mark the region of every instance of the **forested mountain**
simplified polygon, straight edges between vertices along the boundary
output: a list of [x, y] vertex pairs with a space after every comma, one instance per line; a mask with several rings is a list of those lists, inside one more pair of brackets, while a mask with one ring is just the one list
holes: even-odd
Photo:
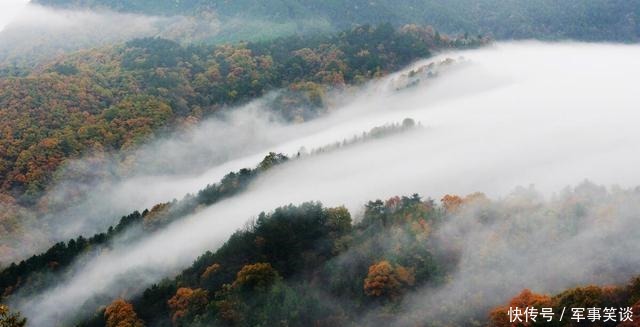
[[[335, 89], [344, 89], [384, 75], [420, 58], [428, 57], [432, 52], [447, 49], [476, 47], [488, 41], [472, 37], [450, 38], [431, 29], [412, 25], [396, 29], [389, 25], [371, 26], [367, 25], [330, 36], [295, 36], [261, 42], [218, 45], [184, 46], [169, 40], [158, 38], [136, 39], [121, 45], [83, 51], [54, 60], [25, 76], [0, 79], [0, 130], [3, 136], [0, 140], [0, 187], [2, 214], [0, 234], [19, 236], [25, 222], [35, 222], [35, 214], [26, 209], [37, 204], [39, 212], [46, 212], [48, 200], [40, 198], [50, 185], [60, 179], [86, 178], [85, 172], [66, 170], [63, 177], [55, 173], [70, 159], [90, 155], [99, 158], [113, 156], [126, 163], [119, 174], [124, 175], [135, 160], [131, 155], [138, 146], [162, 135], [193, 125], [204, 119], [272, 91], [279, 91], [271, 103], [272, 111], [287, 121], [301, 122], [320, 115], [325, 109], [325, 93]], [[10, 255], [17, 244], [9, 237], [3, 237], [0, 252]], [[101, 171], [90, 171], [93, 176], [101, 176]]]
[[[605, 326], [635, 327], [640, 319], [640, 276], [638, 213], [640, 208], [637, 167], [637, 85], [640, 32], [640, 0], [449, 0], [32, 0], [30, 15], [0, 32], [0, 327], [49, 326], [109, 327], [300, 326], [517, 326], [510, 320], [513, 307], [561, 310], [596, 307], [634, 310], [628, 317], [601, 323]], [[622, 186], [603, 187], [584, 180], [593, 176]], [[580, 326], [587, 323], [565, 319], [550, 326]], [[567, 181], [577, 186], [547, 191]], [[573, 41], [607, 41], [598, 46]], [[493, 43], [497, 40], [538, 40]]]
[[331, 37], [289, 37], [266, 42], [213, 46], [183, 46], [168, 40], [155, 38], [137, 39], [120, 46], [85, 51], [56, 60], [28, 76], [0, 79], [0, 128], [4, 137], [0, 146], [0, 178], [4, 192], [26, 203], [36, 201], [51, 179], [54, 171], [68, 158], [77, 157], [89, 150], [102, 151], [126, 150], [156, 135], [169, 131], [177, 125], [193, 123], [224, 108], [242, 103], [271, 91], [285, 89], [274, 105], [274, 110], [290, 121], [303, 121], [318, 114], [322, 107], [326, 90], [361, 83], [369, 79], [382, 76], [432, 52], [442, 49], [475, 47], [487, 41], [479, 38], [443, 38], [434, 30], [412, 26], [396, 29], [388, 25], [358, 27]]
[[[157, 204], [151, 208], [141, 211], [135, 211], [128, 215], [121, 217], [117, 224], [110, 227], [104, 232], [88, 237], [80, 236], [67, 242], [59, 242], [43, 253], [33, 256], [17, 264], [15, 263], [0, 271], [0, 294], [7, 296], [18, 292], [29, 294], [36, 294], [42, 291], [52, 280], [72, 273], [67, 269], [82, 256], [99, 248], [112, 246], [114, 241], [123, 242], [157, 232], [170, 224], [196, 212], [201, 209], [239, 194], [244, 191], [264, 173], [288, 161], [288, 157], [282, 154], [270, 153], [255, 167], [228, 173], [219, 182], [210, 184], [193, 195], [189, 193], [179, 201], [175, 200], [171, 202]], [[297, 160], [326, 153], [398, 133], [407, 132], [419, 127], [412, 119], [408, 118], [400, 124], [380, 126], [342, 143], [324, 146], [306, 154], [298, 153], [294, 159]]]
[[[444, 213], [429, 200], [423, 202], [418, 195], [390, 199], [386, 204], [379, 200], [367, 203], [365, 216], [362, 222], [353, 224], [350, 212], [343, 207], [326, 208], [317, 202], [279, 208], [270, 213], [261, 213], [252, 227], [234, 234], [216, 253], [206, 253], [176, 279], [153, 287], [132, 302], [138, 317], [152, 325], [167, 326], [222, 324], [245, 326], [284, 324], [299, 325], [346, 325], [372, 307], [391, 305], [407, 292], [428, 283], [437, 284], [442, 282], [449, 263], [437, 259], [428, 239], [431, 228], [439, 223]], [[85, 325], [90, 326], [103, 319], [110, 319], [109, 315], [101, 314]], [[346, 262], [337, 258], [347, 253], [354, 257]], [[324, 300], [339, 293], [339, 298], [329, 301]]]
[[[443, 209], [437, 208], [431, 200], [423, 201], [416, 194], [411, 197], [396, 197], [384, 202], [379, 200], [367, 203], [365, 218], [361, 223], [353, 224], [350, 212], [343, 207], [325, 208], [319, 203], [306, 203], [299, 206], [292, 205], [276, 209], [273, 213], [262, 213], [251, 227], [235, 234], [215, 253], [209, 252], [203, 255], [174, 281], [166, 281], [145, 291], [124, 314], [120, 310], [131, 305], [120, 299], [97, 312], [96, 316], [80, 324], [82, 326], [115, 326], [124, 321], [136, 321], [158, 326], [207, 325], [214, 323], [237, 325], [273, 324], [283, 322], [296, 325], [305, 324], [345, 324], [359, 312], [365, 312], [371, 306], [393, 305], [405, 292], [427, 283], [441, 283], [449, 263], [439, 260], [431, 253], [428, 236], [432, 228], [443, 219], [446, 210], [455, 210], [462, 198], [446, 197]], [[48, 283], [57, 271], [64, 271], [64, 266], [77, 251], [85, 252], [106, 242], [113, 234], [134, 226], [142, 219], [151, 221], [152, 212], [134, 213], [137, 218], [124, 217], [120, 224], [105, 235], [98, 235], [88, 240], [82, 238], [54, 247], [45, 254], [2, 272], [4, 294], [16, 290], [5, 282], [17, 275], [34, 292]], [[313, 289], [319, 282], [331, 285], [329, 292], [340, 292], [344, 298], [357, 300], [346, 307], [337, 307], [331, 303], [323, 303], [322, 294]], [[348, 251], [358, 251], [356, 262], [347, 263], [332, 259]], [[86, 310], [80, 317], [90, 313], [103, 304], [104, 297], [98, 296], [85, 306]], [[366, 275], [365, 282], [365, 293], [361, 292], [362, 274]], [[473, 195], [465, 200], [480, 199], [481, 195]], [[276, 308], [268, 304], [283, 303]], [[73, 323], [72, 319], [60, 323]], [[96, 242], [97, 236], [104, 240]]]
[[262, 173], [288, 160], [286, 156], [281, 154], [269, 153], [257, 167], [243, 169], [237, 172], [230, 172], [218, 183], [211, 184], [194, 195], [188, 194], [182, 200], [158, 204], [141, 212], [135, 211], [128, 215], [121, 217], [117, 224], [108, 228], [105, 232], [96, 234], [90, 237], [80, 236], [67, 242], [61, 242], [56, 244], [43, 253], [31, 257], [17, 264], [13, 264], [0, 272], [0, 294], [8, 296], [19, 291], [28, 294], [36, 294], [42, 291], [54, 280], [71, 273], [68, 269], [70, 265], [87, 253], [103, 247], [109, 247], [117, 237], [123, 238], [125, 232], [129, 234], [127, 238], [141, 237], [161, 229], [171, 223], [193, 213], [203, 206], [208, 206], [242, 192]]
[[411, 23], [430, 24], [441, 30], [452, 33], [492, 33], [497, 39], [512, 38], [565, 39], [625, 41], [637, 41], [640, 37], [640, 4], [637, 0], [625, 1], [598, 0], [594, 1], [567, 0], [500, 1], [494, 0], [408, 0], [398, 1], [382, 0], [370, 1], [366, 0], [348, 1], [279, 0], [269, 1], [250, 0], [232, 1], [213, 0], [161, 1], [69, 0], [35, 0], [36, 3], [59, 7], [74, 8], [80, 7], [103, 8], [127, 12], [164, 15], [186, 14], [191, 15], [204, 10], [212, 11], [223, 18], [242, 18], [281, 21], [304, 19], [325, 19], [336, 28], [345, 28], [356, 24], [389, 22], [395, 25]]
[[[640, 295], [637, 277], [625, 286], [581, 286], [550, 296], [524, 290], [503, 307], [493, 294], [502, 282], [501, 277], [484, 275], [507, 268], [494, 262], [504, 251], [525, 257], [537, 238], [523, 239], [529, 232], [540, 237], [550, 230], [557, 234], [552, 242], [568, 246], [574, 234], [589, 230], [596, 221], [588, 215], [619, 201], [631, 206], [636, 196], [632, 190], [616, 194], [605, 193], [595, 185], [585, 183], [552, 202], [539, 203], [535, 195], [522, 191], [502, 200], [495, 201], [478, 192], [467, 196], [446, 195], [438, 202], [415, 195], [369, 201], [358, 220], [345, 207], [326, 207], [316, 201], [286, 206], [260, 214], [244, 228], [236, 232], [217, 250], [204, 253], [192, 265], [173, 278], [166, 279], [148, 288], [141, 294], [125, 298], [109, 298], [98, 293], [77, 310], [78, 316], [59, 318], [60, 325], [113, 326], [126, 322], [139, 326], [208, 326], [303, 325], [336, 326], [391, 324], [428, 321], [435, 326], [462, 325], [509, 326], [508, 306], [553, 308], [557, 315], [565, 307], [637, 308]], [[3, 292], [37, 296], [48, 284], [73, 275], [68, 269], [70, 261], [84, 254], [108, 251], [117, 236], [140, 228], [151, 234], [170, 216], [177, 217], [199, 204], [211, 204], [225, 192], [233, 192], [234, 178], [246, 179], [285, 162], [285, 157], [270, 154], [255, 170], [229, 174], [222, 182], [180, 202], [156, 206], [152, 210], [123, 217], [117, 227], [88, 239], [80, 238], [52, 247], [49, 251], [3, 271], [0, 280]], [[478, 284], [436, 297], [437, 307], [411, 310], [406, 304], [418, 290], [434, 291], [456, 282], [459, 271], [474, 271], [469, 282]], [[477, 257], [470, 260], [462, 254], [465, 240], [487, 233], [487, 243], [475, 244]], [[622, 322], [616, 313], [616, 319], [605, 326], [634, 326]], [[626, 219], [611, 212], [607, 218], [617, 222]], [[592, 203], [593, 196], [607, 197], [606, 203]], [[535, 222], [549, 222], [543, 231], [538, 231]], [[615, 270], [625, 266], [621, 263], [600, 270]], [[571, 318], [555, 326], [573, 326]]]
[[167, 1], [41, 0], [32, 2], [25, 14], [0, 33], [0, 75], [19, 75], [28, 73], [33, 67], [52, 58], [83, 49], [99, 47], [143, 37], [162, 37], [184, 44], [218, 44], [243, 41], [264, 41], [284, 36], [324, 34], [352, 28], [359, 25], [389, 23], [398, 28], [406, 24], [429, 25], [442, 32], [453, 35], [488, 35], [496, 39], [517, 39], [607, 41], [634, 42], [639, 40], [640, 30], [638, 19], [640, 12], [638, 0], [626, 1], [599, 0], [595, 1], [561, 0], [507, 1], [485, 0], [323, 1], [294, 0], [290, 1], [219, 1], [215, 0]]

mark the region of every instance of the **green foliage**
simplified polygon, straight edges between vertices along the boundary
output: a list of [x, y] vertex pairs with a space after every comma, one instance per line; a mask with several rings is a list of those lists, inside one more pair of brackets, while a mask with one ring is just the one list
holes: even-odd
[[50, 279], [65, 273], [67, 268], [82, 254], [102, 246], [109, 246], [110, 242], [117, 236], [122, 236], [127, 231], [138, 236], [143, 233], [149, 233], [161, 228], [173, 221], [192, 213], [200, 206], [207, 206], [242, 192], [258, 174], [286, 161], [287, 157], [281, 154], [270, 153], [256, 169], [242, 169], [238, 172], [229, 173], [218, 183], [209, 185], [194, 195], [187, 195], [180, 201], [175, 201], [156, 205], [150, 210], [145, 210], [141, 213], [136, 211], [127, 216], [123, 216], [115, 227], [110, 227], [106, 233], [99, 233], [87, 239], [81, 236], [66, 242], [57, 243], [44, 253], [33, 256], [17, 264], [13, 263], [8, 267], [0, 271], [0, 294], [9, 295], [19, 289], [27, 293], [38, 293], [50, 283]]
[[[342, 324], [357, 319], [357, 314], [371, 305], [395, 305], [368, 298], [362, 287], [371, 265], [383, 259], [393, 264], [395, 277], [398, 281], [398, 289], [393, 291], [393, 299], [399, 299], [408, 290], [426, 283], [441, 283], [446, 272], [432, 255], [429, 240], [430, 226], [437, 223], [444, 211], [436, 209], [430, 200], [422, 201], [419, 196], [395, 197], [385, 201], [374, 201], [369, 204], [380, 203], [380, 215], [367, 210], [363, 222], [353, 225], [349, 210], [343, 207], [325, 208], [320, 203], [305, 203], [299, 206], [291, 205], [279, 208], [270, 213], [261, 213], [256, 220], [245, 229], [237, 232], [215, 253], [208, 252], [199, 258], [175, 279], [152, 287], [132, 302], [140, 317], [149, 324], [166, 324], [172, 313], [164, 304], [175, 295], [170, 292], [180, 288], [202, 289], [213, 295], [207, 308], [185, 320], [180, 320], [180, 325], [208, 326], [214, 323], [244, 326], [269, 326], [275, 324], [302, 325], [329, 325]], [[333, 301], [324, 301], [329, 296]]]
[[556, 39], [574, 38], [584, 40], [637, 41], [640, 34], [637, 20], [632, 17], [640, 16], [640, 4], [637, 0], [625, 1], [540, 0], [522, 1], [475, 0], [405, 0], [401, 1], [383, 0], [374, 1], [362, 0], [339, 0], [325, 1], [303, 0], [274, 0], [270, 1], [250, 0], [227, 1], [221, 0], [185, 0], [181, 1], [165, 0], [120, 1], [106, 0], [39, 0], [35, 1], [47, 5], [67, 7], [105, 7], [120, 11], [168, 15], [177, 14], [192, 15], [202, 10], [215, 12], [224, 20], [239, 18], [249, 21], [257, 20], [276, 21], [298, 21], [308, 19], [323, 19], [335, 28], [347, 28], [357, 24], [371, 24], [390, 23], [396, 25], [412, 23], [431, 24], [445, 31], [464, 34], [468, 36], [468, 32], [490, 33], [501, 39], [525, 38]]
[[8, 295], [14, 292], [19, 288], [25, 288], [26, 293], [36, 292], [47, 285], [47, 274], [59, 272], [72, 263], [78, 256], [94, 247], [105, 244], [117, 234], [134, 225], [141, 222], [143, 216], [137, 211], [127, 216], [123, 216], [118, 224], [113, 228], [109, 228], [109, 232], [97, 234], [87, 239], [81, 236], [76, 239], [72, 239], [67, 242], [59, 242], [42, 254], [35, 255], [17, 264], [13, 263], [8, 267], [0, 271], [0, 293]]
[[68, 76], [77, 74], [79, 71], [74, 65], [65, 63], [60, 63], [58, 64], [57, 64], [53, 67], [53, 71], [57, 72], [59, 74]]
[[[223, 246], [214, 253], [209, 252], [200, 257], [191, 268], [187, 269], [174, 281], [164, 286], [154, 286], [141, 297], [133, 301], [135, 307], [141, 318], [148, 323], [161, 321], [170, 314], [162, 304], [169, 299], [165, 296], [150, 296], [150, 292], [173, 285], [171, 289], [181, 287], [202, 288], [213, 294], [217, 294], [209, 311], [195, 321], [202, 321], [206, 315], [210, 319], [219, 319], [221, 315], [231, 320], [237, 313], [244, 318], [259, 319], [272, 319], [276, 317], [266, 313], [256, 316], [248, 312], [265, 309], [261, 306], [275, 297], [288, 298], [292, 305], [302, 305], [311, 299], [298, 301], [287, 285], [281, 283], [281, 277], [285, 279], [312, 273], [316, 269], [327, 259], [337, 254], [333, 252], [334, 242], [348, 234], [350, 227], [345, 225], [352, 218], [344, 208], [324, 208], [318, 203], [306, 203], [299, 206], [288, 206], [279, 208], [270, 214], [262, 213], [248, 229], [235, 233]], [[212, 273], [210, 268], [214, 265], [218, 266]], [[293, 311], [292, 315], [305, 313]]]

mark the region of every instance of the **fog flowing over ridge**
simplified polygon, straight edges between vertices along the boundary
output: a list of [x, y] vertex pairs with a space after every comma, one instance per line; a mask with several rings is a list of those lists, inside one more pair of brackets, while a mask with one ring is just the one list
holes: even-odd
[[[496, 45], [485, 49], [444, 54], [427, 62], [464, 56], [464, 60], [435, 79], [424, 80], [415, 87], [397, 91], [393, 87], [399, 73], [374, 83], [360, 93], [338, 101], [328, 116], [312, 122], [291, 126], [261, 121], [261, 116], [249, 108], [237, 116], [234, 124], [253, 121], [255, 134], [235, 146], [246, 149], [246, 156], [221, 158], [213, 167], [187, 177], [150, 178], [126, 181], [120, 187], [145, 193], [140, 199], [150, 202], [180, 196], [181, 192], [195, 191], [229, 171], [256, 164], [270, 150], [294, 155], [301, 146], [309, 149], [345, 139], [389, 122], [397, 122], [409, 117], [424, 124], [424, 128], [289, 162], [266, 173], [244, 193], [211, 206], [147, 238], [102, 254], [78, 269], [75, 277], [37, 297], [13, 300], [35, 326], [70, 314], [98, 291], [114, 297], [150, 284], [190, 263], [202, 252], [216, 248], [235, 230], [257, 214], [286, 204], [317, 200], [329, 206], [342, 205], [356, 211], [368, 200], [412, 193], [438, 198], [447, 193], [465, 194], [480, 191], [496, 199], [507, 197], [516, 186], [533, 184], [546, 197], [568, 185], [575, 185], [587, 178], [601, 184], [633, 187], [640, 184], [640, 156], [637, 151], [640, 94], [636, 90], [640, 77], [640, 46], [595, 44], [522, 42]], [[196, 151], [215, 146], [216, 141], [206, 137], [192, 137], [192, 142], [205, 142], [184, 147]], [[219, 135], [221, 143], [237, 136], [230, 130], [228, 135]], [[575, 276], [562, 285], [581, 282], [584, 276]], [[123, 279], [135, 275], [135, 289]], [[201, 125], [205, 130], [217, 124], [212, 122]], [[172, 151], [163, 151], [160, 156], [170, 156]], [[587, 247], [595, 242], [576, 242]], [[128, 201], [123, 197], [112, 201]], [[457, 278], [467, 278], [463, 272]], [[533, 279], [537, 275], [522, 275]]]
[[[354, 111], [345, 112], [350, 118], [339, 112], [326, 118], [299, 125], [288, 125], [266, 110], [267, 104], [276, 94], [271, 94], [218, 117], [203, 122], [196, 128], [148, 144], [132, 154], [134, 162], [124, 178], [119, 170], [120, 159], [102, 160], [96, 165], [93, 158], [71, 161], [66, 168], [73, 174], [93, 168], [108, 177], [100, 179], [90, 178], [85, 184], [73, 179], [60, 181], [47, 195], [50, 202], [60, 202], [64, 209], [44, 217], [52, 226], [61, 225], [59, 229], [53, 228], [50, 237], [55, 240], [64, 240], [79, 234], [89, 234], [101, 231], [117, 222], [117, 218], [138, 209], [149, 208], [155, 204], [181, 198], [188, 193], [194, 193], [219, 180], [227, 173], [256, 165], [270, 150], [295, 156], [303, 144], [309, 150], [351, 137], [362, 131], [352, 126], [342, 127], [338, 130], [329, 128], [353, 117]], [[79, 188], [88, 195], [72, 205], [67, 203], [68, 194], [76, 193]], [[389, 90], [387, 86], [382, 85], [375, 88]], [[363, 124], [362, 129], [368, 129], [369, 124]]]
[[113, 46], [138, 38], [157, 37], [171, 40], [183, 45], [194, 44], [207, 44], [265, 40], [292, 35], [316, 34], [333, 30], [324, 19], [294, 19], [274, 22], [265, 20], [221, 17], [214, 11], [205, 10], [189, 15], [151, 15], [140, 13], [118, 12], [103, 8], [54, 8], [31, 3], [18, 3], [20, 0], [10, 0], [11, 4], [5, 14], [0, 13], [0, 75], [22, 75], [30, 73], [32, 68], [38, 68], [63, 55], [95, 48]]
[[[15, 7], [10, 21], [4, 21], [0, 16], [0, 65], [14, 65], [21, 69], [48, 62], [60, 55], [67, 53], [126, 42], [134, 38], [149, 37], [161, 37], [186, 43], [200, 41], [216, 35], [220, 30], [220, 25], [215, 15], [197, 17], [175, 16], [168, 17], [114, 12], [106, 10], [70, 9], [55, 9], [34, 4], [22, 4], [22, 8]], [[8, 24], [2, 29], [2, 23]]]

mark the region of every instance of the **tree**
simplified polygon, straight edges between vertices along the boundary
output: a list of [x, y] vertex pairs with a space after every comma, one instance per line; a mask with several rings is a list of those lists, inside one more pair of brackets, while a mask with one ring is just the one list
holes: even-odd
[[328, 218], [326, 224], [329, 230], [330, 235], [332, 238], [336, 238], [351, 231], [352, 225], [352, 219], [350, 214], [348, 210], [343, 206], [339, 207], [333, 208], [327, 208], [326, 211]]
[[242, 320], [242, 315], [238, 308], [241, 305], [234, 299], [228, 299], [224, 299], [216, 302], [215, 305], [218, 311], [217, 315], [218, 319], [230, 325], [235, 325]]
[[201, 276], [201, 279], [207, 279], [213, 275], [220, 270], [221, 266], [221, 265], [217, 263], [213, 263], [205, 269]]
[[258, 168], [262, 170], [267, 170], [272, 167], [276, 165], [284, 162], [288, 160], [288, 159], [285, 155], [278, 153], [270, 152], [263, 160], [259, 165]]
[[383, 201], [381, 200], [374, 201], [370, 201], [365, 205], [365, 209], [364, 216], [362, 222], [362, 226], [369, 226], [377, 224], [381, 224], [382, 226], [386, 225], [386, 216], [387, 210]]
[[243, 266], [241, 270], [237, 274], [236, 280], [232, 284], [233, 288], [242, 291], [265, 291], [276, 281], [281, 277], [275, 269], [273, 269], [270, 263], [257, 263]]
[[131, 304], [122, 299], [118, 299], [113, 302], [105, 309], [106, 327], [143, 327], [144, 325], [143, 321], [139, 319]]
[[371, 297], [385, 297], [393, 300], [402, 295], [408, 286], [412, 286], [415, 282], [415, 276], [413, 271], [399, 265], [395, 267], [389, 262], [385, 260], [373, 264], [369, 267], [368, 274], [364, 281], [364, 290], [365, 294]]
[[459, 196], [446, 194], [441, 200], [442, 204], [444, 208], [447, 212], [453, 213], [460, 209], [464, 202], [464, 200]]
[[405, 118], [402, 122], [402, 127], [405, 128], [412, 128], [416, 125], [414, 120], [410, 118]]
[[189, 315], [195, 315], [202, 312], [206, 307], [208, 303], [208, 291], [201, 289], [194, 289], [183, 287], [178, 289], [176, 293], [172, 298], [168, 300], [168, 304], [172, 312], [172, 320], [174, 325], [178, 325], [181, 319]]

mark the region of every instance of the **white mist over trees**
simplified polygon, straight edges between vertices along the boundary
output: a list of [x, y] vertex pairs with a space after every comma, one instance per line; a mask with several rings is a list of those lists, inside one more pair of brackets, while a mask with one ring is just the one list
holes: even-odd
[[2, 31], [6, 25], [10, 23], [12, 19], [14, 19], [26, 5], [29, 0], [5, 0], [0, 3], [0, 31]]
[[14, 4], [7, 8], [7, 15], [11, 15], [11, 19], [3, 29], [0, 25], [0, 62], [5, 70], [13, 65], [16, 71], [11, 74], [27, 73], [27, 69], [47, 63], [54, 58], [77, 51], [108, 46], [143, 37], [162, 37], [183, 42], [198, 42], [217, 34], [220, 29], [219, 22], [215, 17], [155, 16], [127, 13], [120, 13], [107, 10], [83, 10], [55, 9], [25, 2], [19, 6], [15, 0]]
[[[285, 163], [266, 173], [244, 193], [213, 205], [149, 237], [102, 254], [75, 268], [76, 273], [65, 282], [40, 295], [13, 300], [36, 326], [72, 312], [98, 291], [114, 297], [126, 291], [134, 292], [185, 266], [203, 252], [217, 247], [234, 231], [260, 212], [291, 203], [318, 200], [329, 206], [343, 205], [355, 212], [368, 200], [418, 192], [436, 199], [447, 193], [466, 194], [481, 191], [496, 199], [504, 199], [506, 205], [497, 209], [508, 211], [510, 195], [515, 186], [534, 184], [544, 200], [568, 185], [576, 185], [587, 178], [599, 184], [631, 187], [640, 184], [640, 155], [635, 151], [640, 132], [636, 127], [640, 115], [636, 109], [640, 96], [636, 90], [640, 70], [638, 46], [522, 42], [518, 43], [500, 43], [486, 49], [444, 54], [429, 61], [439, 62], [447, 58], [465, 57], [435, 79], [424, 79], [415, 86], [400, 90], [394, 87], [402, 72], [374, 83], [360, 93], [340, 99], [327, 117], [291, 127], [260, 121], [250, 109], [235, 118], [256, 123], [258, 133], [237, 146], [252, 149], [242, 156], [221, 162], [197, 176], [149, 176], [116, 186], [114, 195], [148, 189], [165, 191], [139, 195], [151, 203], [195, 191], [222, 173], [255, 164], [270, 151], [292, 154], [302, 147], [312, 149], [357, 135], [374, 127], [410, 117], [423, 124], [424, 128]], [[467, 239], [482, 242], [490, 230], [468, 235], [454, 224], [443, 232], [460, 237], [464, 256], [473, 262], [475, 248], [467, 243]], [[507, 285], [499, 297], [528, 282], [539, 286], [539, 273], [512, 275], [524, 279]], [[589, 236], [596, 230], [587, 228], [582, 238], [567, 240], [574, 246], [598, 246]], [[587, 276], [576, 274], [546, 289], [593, 281]], [[208, 138], [191, 138], [206, 144], [182, 143], [185, 151], [206, 149]], [[475, 271], [465, 271], [464, 265], [452, 287], [461, 287]], [[631, 237], [616, 225], [601, 232]], [[512, 258], [513, 253], [497, 248], [496, 258]], [[599, 257], [598, 264], [612, 263], [620, 257]], [[241, 130], [229, 130], [227, 138], [234, 139]], [[126, 201], [128, 196], [108, 198], [104, 201]], [[421, 61], [403, 73], [427, 64]], [[426, 300], [420, 293], [414, 301], [428, 301], [429, 291]], [[560, 257], [549, 258], [552, 263], [568, 253], [560, 252]], [[171, 154], [164, 152], [157, 154], [159, 160]], [[640, 263], [628, 262], [638, 271]], [[559, 266], [557, 273], [565, 272], [567, 267]]]

